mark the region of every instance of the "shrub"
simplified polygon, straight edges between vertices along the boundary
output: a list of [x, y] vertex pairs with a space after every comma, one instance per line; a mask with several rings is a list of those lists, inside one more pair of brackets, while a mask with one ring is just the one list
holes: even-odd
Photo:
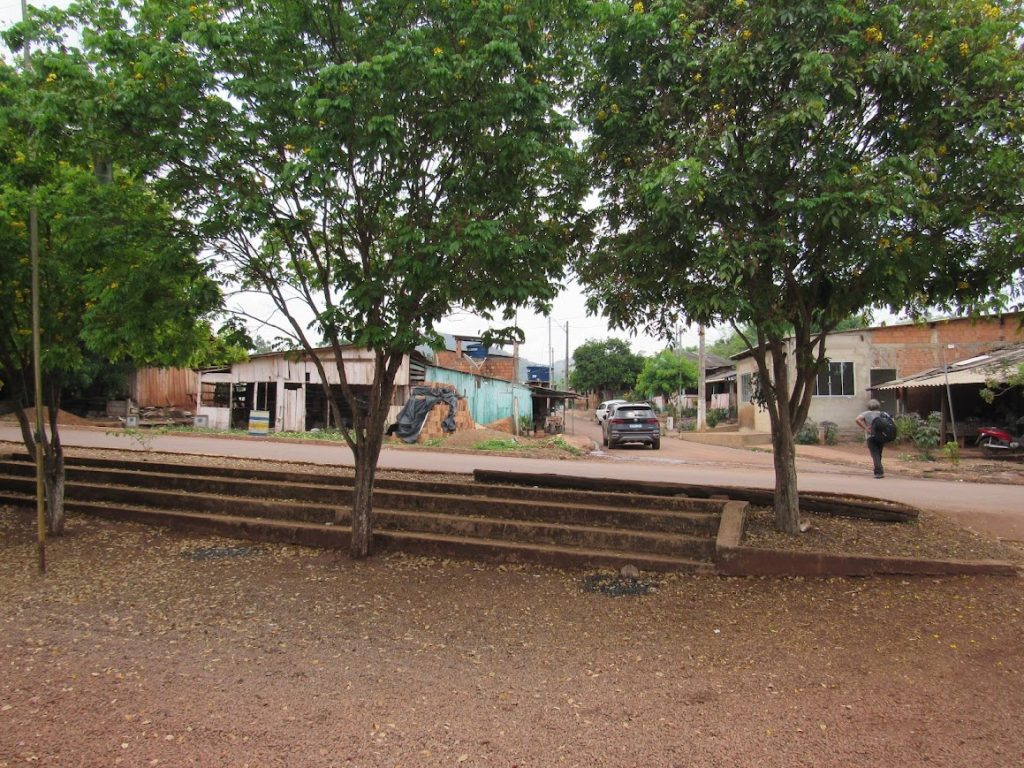
[[824, 443], [827, 445], [838, 445], [839, 427], [835, 422], [827, 421], [823, 421], [820, 426], [820, 427], [824, 428]]
[[813, 445], [818, 443], [818, 426], [816, 422], [808, 419], [797, 433], [794, 439], [797, 444], [806, 445]]
[[934, 459], [933, 451], [940, 446], [940, 435], [941, 413], [933, 412], [924, 420], [917, 413], [902, 414], [895, 419], [897, 426], [897, 442], [911, 442], [917, 450], [920, 458], [930, 461]]
[[917, 413], [904, 413], [895, 417], [897, 431], [896, 442], [912, 442], [914, 435], [917, 433], [921, 420]]
[[948, 441], [943, 447], [948, 459], [954, 466], [958, 466], [960, 461], [960, 448], [958, 443], [954, 441]]
[[941, 414], [937, 412], [931, 412], [926, 420], [920, 420], [918, 429], [914, 436], [914, 445], [919, 451], [922, 458], [930, 461], [935, 459], [932, 451], [939, 447], [940, 441]]

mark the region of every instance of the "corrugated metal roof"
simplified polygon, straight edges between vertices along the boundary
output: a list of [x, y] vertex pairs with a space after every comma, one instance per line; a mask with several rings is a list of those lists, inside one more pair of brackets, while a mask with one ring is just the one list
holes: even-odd
[[947, 376], [949, 385], [970, 384], [983, 384], [989, 381], [999, 381], [1004, 380], [1024, 363], [1024, 345], [994, 350], [988, 353], [949, 364], [948, 371], [943, 368], [934, 368], [872, 387], [871, 390], [890, 390], [906, 388], [931, 387], [944, 387], [947, 383]]

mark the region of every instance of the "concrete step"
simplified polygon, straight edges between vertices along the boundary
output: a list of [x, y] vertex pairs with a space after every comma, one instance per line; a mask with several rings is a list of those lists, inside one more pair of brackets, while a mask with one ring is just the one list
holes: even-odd
[[[528, 562], [566, 568], [604, 567], [619, 568], [627, 564], [648, 571], [714, 574], [714, 565], [709, 559], [651, 552], [619, 551], [595, 547], [542, 542], [513, 541], [460, 534], [390, 529], [382, 525], [374, 533], [375, 548], [427, 555], [481, 559], [500, 562]], [[287, 543], [320, 548], [348, 549], [352, 530], [346, 525], [329, 525], [300, 521], [188, 512], [100, 502], [68, 500], [65, 509], [70, 514], [79, 514], [248, 540]], [[35, 503], [32, 497], [0, 490], [0, 504], [29, 507]], [[387, 518], [387, 510], [380, 510], [374, 516]]]
[[[418, 551], [570, 565], [632, 562], [639, 567], [686, 571], [712, 568], [722, 500], [675, 498], [665, 495], [506, 486], [426, 475], [420, 478], [381, 477], [374, 494], [375, 545]], [[307, 472], [145, 462], [74, 459], [67, 460], [66, 510], [262, 540], [290, 541], [318, 546], [348, 547], [353, 478]], [[0, 459], [0, 503], [25, 506], [34, 505], [34, 467], [26, 457]]]
[[[506, 519], [660, 531], [699, 536], [713, 535], [718, 529], [720, 502], [716, 501], [637, 495], [490, 486], [481, 483], [425, 482], [393, 486], [387, 478], [374, 493], [375, 505], [397, 510], [418, 510]], [[231, 498], [232, 513], [325, 522], [334, 518], [337, 510], [351, 506], [354, 492], [351, 483], [314, 484], [314, 477], [290, 475], [290, 481], [269, 481], [218, 476], [194, 477], [181, 473], [148, 472], [137, 469], [93, 469], [71, 465], [66, 467], [67, 483], [84, 499], [108, 498], [112, 501], [211, 512], [222, 511], [225, 496]], [[34, 470], [31, 464], [0, 462], [0, 474], [15, 473], [6, 483], [13, 488], [34, 489]], [[433, 491], [405, 490], [410, 487], [432, 487]]]

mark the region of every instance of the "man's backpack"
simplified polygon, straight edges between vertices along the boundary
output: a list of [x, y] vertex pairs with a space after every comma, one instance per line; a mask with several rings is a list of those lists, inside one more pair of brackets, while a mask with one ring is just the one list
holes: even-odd
[[896, 424], [892, 416], [886, 412], [879, 412], [871, 424], [871, 436], [881, 443], [885, 444], [891, 442], [895, 439], [897, 432]]

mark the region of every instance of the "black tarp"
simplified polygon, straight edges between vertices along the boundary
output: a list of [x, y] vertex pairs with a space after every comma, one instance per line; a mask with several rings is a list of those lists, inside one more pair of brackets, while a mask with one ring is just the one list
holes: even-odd
[[457, 392], [450, 387], [436, 388], [421, 386], [412, 388], [412, 395], [399, 414], [396, 421], [388, 430], [389, 435], [396, 434], [404, 441], [408, 443], [416, 442], [428, 414], [438, 402], [445, 402], [449, 407], [449, 414], [442, 422], [442, 428], [448, 433], [456, 431], [456, 422], [455, 417], [458, 400]]

